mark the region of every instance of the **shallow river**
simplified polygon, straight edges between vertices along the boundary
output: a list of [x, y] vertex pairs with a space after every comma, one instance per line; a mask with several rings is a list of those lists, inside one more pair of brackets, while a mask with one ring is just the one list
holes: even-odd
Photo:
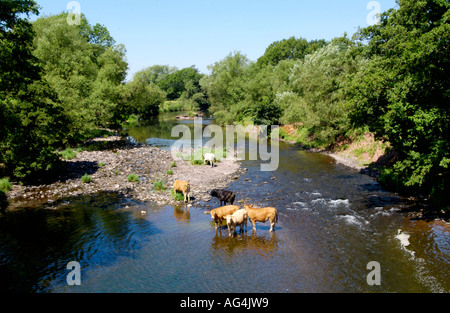
[[[295, 146], [280, 143], [280, 166], [276, 172], [261, 172], [259, 161], [243, 161], [241, 165], [249, 170], [228, 188], [237, 192], [237, 200], [245, 199], [257, 205], [278, 207], [279, 221], [273, 234], [269, 233], [270, 225], [258, 224], [256, 234], [250, 227], [247, 233], [229, 239], [226, 229], [218, 234], [205, 211], [218, 206], [217, 199], [194, 206], [188, 211], [170, 206], [162, 207], [134, 202], [115, 195], [91, 195], [87, 197], [68, 198], [59, 209], [27, 208], [2, 214], [0, 218], [0, 275], [2, 283], [0, 290], [19, 292], [283, 292], [450, 292], [450, 226], [442, 222], [412, 221], [401, 212], [411, 206], [411, 202], [383, 189], [371, 178], [339, 164], [327, 156], [303, 151]], [[171, 143], [170, 131], [174, 121], [163, 120], [156, 126], [130, 129], [131, 140], [169, 148]], [[70, 261], [78, 261], [81, 267], [81, 286], [68, 286], [66, 278], [70, 271], [66, 267]], [[380, 285], [368, 285], [367, 276], [380, 278]], [[374, 268], [367, 266], [373, 261], [380, 265], [375, 276], [371, 275]]]

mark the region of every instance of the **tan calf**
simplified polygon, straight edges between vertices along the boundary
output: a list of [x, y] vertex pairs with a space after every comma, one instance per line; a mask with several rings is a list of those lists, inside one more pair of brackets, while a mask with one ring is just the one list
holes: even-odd
[[244, 205], [245, 209], [247, 210], [247, 214], [249, 219], [253, 225], [253, 230], [257, 231], [256, 230], [256, 222], [266, 223], [269, 219], [271, 224], [270, 232], [274, 231], [275, 227], [275, 223], [278, 223], [278, 216], [277, 209], [272, 207], [262, 208], [260, 209], [254, 208], [249, 205]]
[[228, 230], [229, 232], [229, 236], [231, 237], [234, 232], [236, 231], [236, 227], [240, 225], [240, 231], [244, 231], [243, 230], [244, 227], [246, 232], [247, 230], [247, 223], [248, 219], [247, 212], [245, 209], [241, 209], [230, 215], [226, 216]]
[[188, 182], [184, 181], [176, 180], [173, 185], [173, 189], [175, 193], [180, 192], [183, 194], [185, 203], [187, 199], [188, 204], [190, 201], [190, 185]]
[[227, 215], [231, 215], [236, 212], [240, 208], [237, 206], [230, 205], [228, 206], [220, 207], [211, 211], [211, 217], [215, 222], [215, 227], [217, 231], [218, 226], [222, 226], [223, 219], [225, 219]]

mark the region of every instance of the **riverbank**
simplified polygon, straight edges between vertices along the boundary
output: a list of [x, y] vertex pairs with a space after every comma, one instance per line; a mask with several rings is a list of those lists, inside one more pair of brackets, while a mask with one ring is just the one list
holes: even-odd
[[[179, 203], [172, 198], [170, 191], [175, 180], [184, 180], [190, 182], [194, 206], [197, 201], [209, 201], [211, 197], [207, 192], [213, 188], [225, 188], [243, 172], [239, 162], [235, 159], [227, 159], [217, 163], [215, 167], [194, 165], [187, 161], [177, 160], [175, 164], [170, 152], [146, 145], [134, 144], [119, 136], [112, 136], [105, 138], [98, 138], [91, 140], [88, 144], [102, 148], [91, 151], [80, 151], [73, 160], [63, 160], [62, 167], [58, 169], [58, 175], [49, 181], [38, 185], [26, 185], [14, 184], [12, 190], [8, 192], [9, 210], [46, 204], [51, 208], [65, 198], [100, 193], [116, 193], [130, 199], [145, 202], [153, 202], [159, 205], [174, 205]], [[90, 176], [92, 182], [84, 183], [80, 177], [86, 174]], [[164, 190], [156, 190], [154, 182], [162, 182]], [[128, 177], [133, 174], [140, 178], [135, 182], [129, 182]]]

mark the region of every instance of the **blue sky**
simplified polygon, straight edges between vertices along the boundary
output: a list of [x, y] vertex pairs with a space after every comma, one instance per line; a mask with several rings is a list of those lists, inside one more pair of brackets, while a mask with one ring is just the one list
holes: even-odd
[[[106, 26], [117, 43], [123, 43], [127, 50], [127, 58], [129, 65], [129, 77], [139, 70], [157, 64], [165, 64], [182, 68], [194, 65], [203, 73], [209, 73], [207, 66], [221, 60], [231, 52], [238, 51], [246, 55], [251, 60], [257, 60], [272, 42], [295, 36], [309, 39], [331, 39], [347, 32], [350, 36], [354, 34], [359, 26], [366, 27], [368, 15], [374, 10], [366, 9], [371, 0], [164, 0], [78, 0], [82, 12], [92, 25], [99, 23]], [[69, 0], [36, 0], [41, 7], [41, 15], [51, 15], [66, 11]], [[394, 0], [378, 0], [382, 12], [397, 6]]]

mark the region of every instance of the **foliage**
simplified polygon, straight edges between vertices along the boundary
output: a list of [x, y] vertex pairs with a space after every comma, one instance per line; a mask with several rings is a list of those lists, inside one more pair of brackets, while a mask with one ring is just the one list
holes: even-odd
[[168, 175], [173, 175], [173, 170], [167, 170], [166, 173]]
[[7, 192], [11, 190], [12, 189], [11, 184], [9, 180], [9, 178], [3, 178], [1, 179], [0, 180], [0, 191]]
[[100, 24], [91, 27], [83, 14], [81, 18], [81, 25], [68, 25], [67, 20], [67, 12], [57, 15], [40, 18], [32, 24], [36, 35], [34, 42], [34, 54], [38, 59], [45, 73], [44, 78], [48, 81], [51, 88], [55, 90], [64, 108], [65, 115], [69, 117], [69, 124], [67, 136], [71, 142], [77, 142], [83, 139], [89, 131], [98, 127], [107, 125], [113, 118], [116, 111], [116, 106], [122, 101], [122, 83], [125, 78], [127, 67], [125, 59], [125, 48], [121, 45], [116, 45], [106, 28]]
[[392, 166], [385, 169], [381, 180], [402, 189], [418, 189], [428, 193], [432, 191], [437, 194], [450, 189], [449, 180], [448, 157], [450, 153], [449, 132], [450, 118], [449, 105], [449, 83], [447, 71], [450, 66], [449, 40], [450, 36], [450, 4], [446, 1], [424, 1], [398, 0], [399, 9], [382, 13], [380, 24], [363, 29], [357, 34], [360, 41], [369, 43], [363, 52], [370, 60], [354, 80], [350, 93], [354, 110], [352, 117], [358, 125], [367, 124], [378, 137], [389, 141], [399, 156], [397, 162]]
[[33, 28], [26, 18], [29, 15], [38, 13], [37, 6], [34, 1], [20, 0], [22, 1], [4, 1], [0, 2], [0, 65], [0, 163], [4, 164], [8, 172], [17, 177], [23, 178], [42, 170], [47, 170], [53, 167], [58, 161], [58, 156], [53, 152], [64, 144], [67, 130], [68, 120], [63, 111], [63, 107], [53, 89], [48, 85], [38, 64], [38, 60], [33, 56], [32, 49], [34, 34]]
[[312, 53], [321, 48], [327, 44], [325, 40], [314, 40], [309, 42], [305, 39], [301, 38], [297, 39], [294, 37], [275, 42], [270, 45], [266, 50], [264, 55], [258, 59], [257, 64], [262, 67], [269, 65], [276, 66], [280, 61], [285, 60], [296, 60], [303, 59], [307, 55]]

